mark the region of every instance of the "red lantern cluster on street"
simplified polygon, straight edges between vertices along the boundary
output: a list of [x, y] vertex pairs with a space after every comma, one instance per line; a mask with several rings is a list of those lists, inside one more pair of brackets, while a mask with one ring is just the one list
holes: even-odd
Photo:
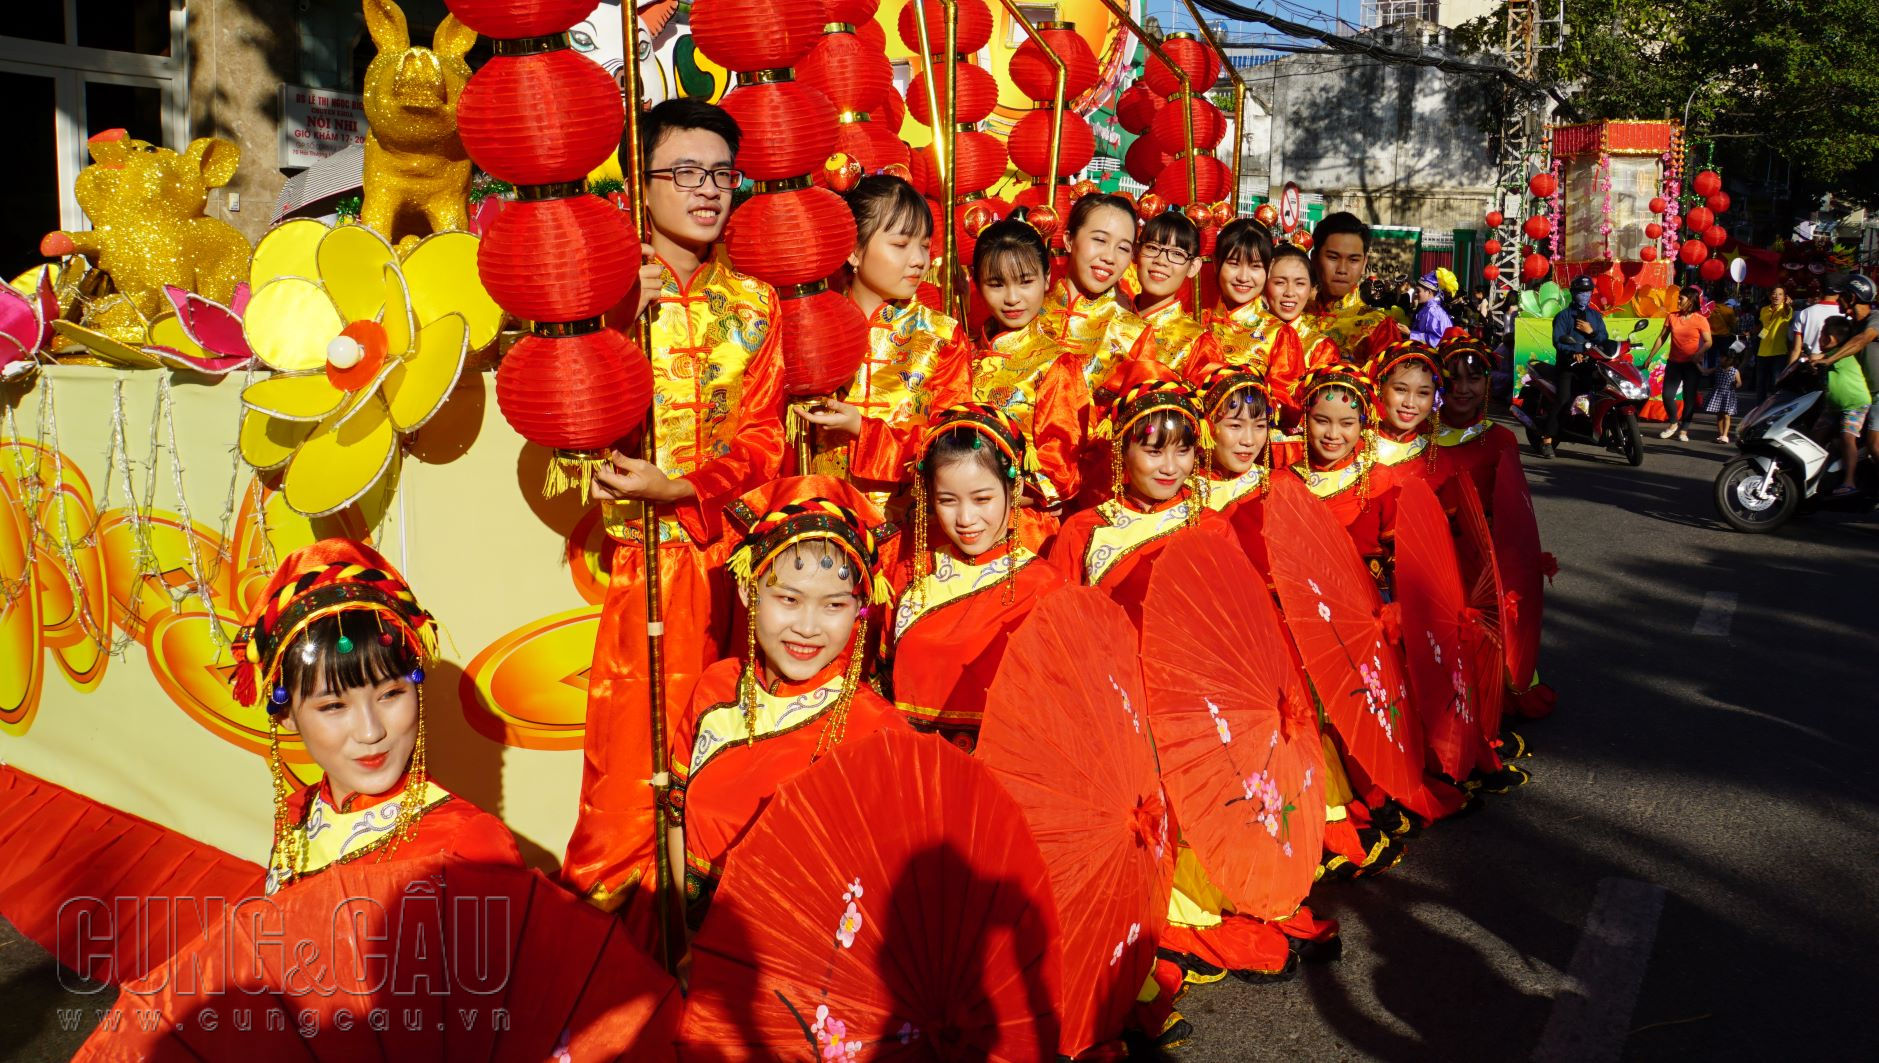
[[[1040, 35], [1065, 65], [1065, 101], [1067, 107], [1095, 87], [1101, 77], [1099, 61], [1091, 47], [1071, 22], [1043, 22], [1035, 24]], [[1054, 101], [1057, 69], [1041, 46], [1028, 36], [1013, 52], [1008, 67], [1012, 82], [1029, 99], [1040, 102]]]
[[1645, 234], [1648, 239], [1654, 241], [1658, 240], [1662, 237], [1664, 230], [1663, 225], [1657, 222], [1650, 222], [1645, 227]]
[[1683, 241], [1679, 249], [1679, 259], [1687, 265], [1699, 265], [1709, 258], [1709, 249], [1701, 240], [1691, 239]]
[[637, 284], [641, 248], [629, 214], [587, 192], [583, 178], [616, 148], [626, 119], [616, 82], [601, 67], [573, 50], [566, 32], [588, 14], [580, 0], [450, 0], [451, 12], [470, 29], [499, 42], [494, 56], [469, 80], [458, 103], [459, 130], [465, 149], [482, 170], [518, 186], [516, 200], [504, 209], [479, 243], [478, 266], [483, 285], [502, 308], [531, 322], [533, 334], [514, 346], [497, 371], [497, 402], [506, 419], [525, 439], [587, 461], [641, 425], [652, 400], [651, 366], [628, 338], [602, 326], [602, 314], [630, 297]]
[[1143, 81], [1137, 81], [1118, 96], [1116, 106], [1116, 119], [1126, 132], [1139, 136], [1145, 135], [1150, 128], [1154, 117], [1165, 105], [1165, 100]]
[[1188, 114], [1192, 114], [1193, 147], [1197, 150], [1211, 151], [1218, 146], [1226, 133], [1227, 119], [1219, 108], [1202, 95], [1176, 92], [1155, 115], [1149, 131], [1161, 150], [1174, 157], [1186, 150]]
[[[1202, 93], [1210, 90], [1223, 71], [1219, 57], [1208, 44], [1189, 34], [1172, 34], [1162, 41], [1161, 46], [1172, 62], [1187, 76], [1189, 89]], [[1157, 57], [1151, 53], [1145, 61], [1144, 80], [1152, 90], [1165, 99], [1182, 90], [1181, 78]]]
[[779, 314], [772, 326], [783, 336], [785, 391], [794, 396], [829, 395], [851, 381], [865, 354], [867, 323], [860, 310], [826, 283], [853, 249], [857, 234], [850, 210], [837, 194], [812, 182], [836, 144], [836, 107], [822, 92], [794, 76], [796, 67], [820, 44], [825, 24], [825, 6], [792, 0], [697, 0], [690, 15], [694, 41], [707, 58], [740, 76], [740, 85], [725, 96], [721, 104], [739, 120], [743, 136], [736, 163], [759, 182], [756, 193], [736, 209], [726, 226], [723, 243], [734, 269], [778, 287]]
[[[1222, 72], [1221, 60], [1209, 44], [1185, 33], [1167, 37], [1160, 45], [1174, 67], [1151, 54], [1145, 65], [1144, 82], [1165, 99], [1150, 121], [1148, 134], [1136, 143], [1125, 158], [1125, 171], [1171, 203], [1182, 204], [1209, 204], [1232, 196], [1232, 168], [1211, 153], [1225, 135], [1226, 117], [1205, 96]], [[1152, 148], [1142, 149], [1143, 140], [1153, 141]], [[1192, 131], [1191, 150], [1188, 141], [1190, 118]]]
[[[984, 192], [1004, 176], [1008, 162], [1004, 141], [977, 129], [975, 124], [990, 116], [997, 104], [997, 83], [991, 74], [973, 63], [972, 57], [991, 40], [992, 14], [985, 0], [958, 0], [957, 9], [955, 72], [958, 98], [956, 111], [946, 91], [944, 4], [926, 4], [927, 47], [932, 51], [922, 60], [926, 69], [912, 79], [904, 96], [909, 114], [926, 126], [935, 124], [927, 96], [927, 77], [931, 75], [942, 121], [954, 128], [955, 154], [954, 195], [961, 200]], [[932, 145], [914, 154], [912, 162], [913, 184], [923, 195], [933, 199], [941, 198], [940, 166], [931, 157], [936, 147]], [[917, 54], [921, 52], [914, 3], [909, 0], [900, 13], [898, 27], [903, 42]], [[928, 157], [922, 166], [921, 155]]]
[[1503, 246], [1500, 240], [1494, 238], [1490, 238], [1483, 242], [1483, 250], [1486, 255], [1491, 256], [1498, 255], [1501, 251]]
[[1661, 215], [1666, 211], [1668, 204], [1666, 198], [1659, 196], [1650, 200], [1649, 205], [1649, 212], [1654, 215]]

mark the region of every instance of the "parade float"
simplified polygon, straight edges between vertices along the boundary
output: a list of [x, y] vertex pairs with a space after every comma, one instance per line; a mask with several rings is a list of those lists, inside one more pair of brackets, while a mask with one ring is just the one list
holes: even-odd
[[[45, 263], [0, 291], [0, 756], [17, 769], [230, 854], [264, 853], [269, 828], [246, 799], [267, 784], [268, 721], [229, 694], [232, 638], [282, 555], [326, 536], [371, 541], [423, 589], [446, 635], [430, 686], [439, 781], [506, 821], [535, 865], [551, 867], [570, 831], [579, 783], [588, 669], [607, 585], [605, 509], [578, 488], [600, 452], [636, 430], [652, 397], [635, 337], [598, 323], [637, 286], [638, 238], [613, 154], [624, 124], [615, 79], [595, 57], [555, 43], [585, 5], [461, 0], [430, 42], [411, 42], [395, 4], [367, 0], [367, 24], [379, 53], [365, 76], [366, 147], [361, 198], [344, 216], [285, 220], [253, 243], [204, 208], [241, 162], [232, 143], [206, 137], [173, 151], [121, 129], [95, 135], [76, 191], [94, 227], [45, 235]], [[800, 50], [742, 36], [688, 38], [713, 16], [707, 3], [639, 32], [663, 41], [647, 59], [646, 98], [689, 93], [719, 100], [756, 130], [738, 161], [758, 183], [726, 233], [732, 261], [784, 289], [792, 392], [822, 395], [854, 368], [837, 340], [859, 322], [827, 284], [849, 249], [840, 225], [796, 246], [776, 236], [845, 210], [834, 194], [863, 164], [904, 165], [957, 220], [955, 246], [1027, 188], [1073, 191], [1091, 153], [1087, 116], [1114, 108], [1141, 33], [1129, 4], [1108, 0], [1063, 4], [1055, 21], [1033, 21], [1021, 5], [938, 1], [861, 2], [803, 19]], [[1213, 232], [1236, 212], [1229, 115], [1202, 96], [1223, 65], [1207, 39], [1156, 42], [1137, 96], [1162, 114], [1139, 142], [1157, 147], [1146, 182]], [[473, 72], [464, 59], [479, 33], [497, 40], [494, 56]], [[303, 781], [317, 771], [290, 735], [281, 755]], [[962, 300], [961, 275], [940, 267], [934, 287]], [[913, 65], [907, 92], [880, 78], [902, 61]], [[930, 81], [921, 58], [956, 52]], [[503, 22], [502, 8], [554, 14]]]

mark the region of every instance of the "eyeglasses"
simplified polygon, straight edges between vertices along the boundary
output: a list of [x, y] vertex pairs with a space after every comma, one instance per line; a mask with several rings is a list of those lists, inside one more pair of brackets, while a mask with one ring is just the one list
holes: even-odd
[[689, 190], [702, 187], [707, 175], [720, 190], [731, 191], [737, 189], [744, 181], [744, 172], [738, 169], [730, 168], [707, 169], [695, 166], [679, 166], [648, 170], [646, 176], [653, 177], [668, 176], [677, 188]]
[[1140, 249], [1144, 258], [1162, 257], [1171, 265], [1178, 267], [1187, 264], [1195, 256], [1191, 253], [1176, 246], [1154, 244], [1144, 244]]

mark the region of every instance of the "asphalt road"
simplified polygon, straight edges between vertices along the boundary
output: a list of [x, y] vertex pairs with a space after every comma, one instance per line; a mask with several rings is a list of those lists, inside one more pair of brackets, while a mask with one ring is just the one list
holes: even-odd
[[[1533, 783], [1469, 818], [1439, 825], [1413, 842], [1404, 864], [1378, 879], [1320, 887], [1313, 907], [1343, 921], [1345, 957], [1276, 987], [1225, 983], [1193, 990], [1181, 1005], [1197, 1028], [1189, 1045], [1170, 1054], [1177, 1063], [1269, 1060], [1879, 1059], [1872, 955], [1879, 946], [1879, 793], [1869, 752], [1878, 747], [1879, 518], [1810, 517], [1769, 538], [1727, 532], [1713, 514], [1709, 485], [1729, 450], [1713, 444], [1651, 440], [1641, 469], [1578, 447], [1549, 463], [1527, 459], [1544, 538], [1562, 569], [1548, 596], [1542, 672], [1561, 694], [1557, 714], [1523, 728], [1536, 749]], [[0, 1060], [66, 1059], [83, 1035], [57, 1029], [56, 1008], [101, 1001], [59, 992], [48, 956], [0, 925]]]
[[1181, 1006], [1197, 1028], [1178, 1063], [1273, 1060], [1879, 1059], [1873, 955], [1879, 944], [1879, 791], [1871, 753], [1879, 744], [1879, 518], [1809, 517], [1770, 537], [1732, 533], [1714, 516], [1710, 485], [1732, 448], [1705, 442], [1661, 442], [1651, 435], [1642, 467], [1576, 446], [1549, 462], [1525, 456], [1545, 546], [1559, 557], [1560, 573], [1548, 593], [1541, 672], [1561, 695], [1553, 717], [1520, 726], [1534, 746], [1533, 783], [1466, 819], [1440, 824], [1413, 842], [1402, 865], [1375, 880], [1319, 887], [1312, 906], [1342, 921], [1345, 957], [1276, 987], [1226, 983], [1192, 990]]

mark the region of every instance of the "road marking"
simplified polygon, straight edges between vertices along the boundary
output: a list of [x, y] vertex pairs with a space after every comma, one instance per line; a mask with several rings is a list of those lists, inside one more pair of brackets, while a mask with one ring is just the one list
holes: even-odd
[[1620, 1060], [1631, 1026], [1631, 1021], [1653, 948], [1666, 893], [1660, 886], [1634, 880], [1607, 878], [1599, 882], [1596, 896], [1532, 1059], [1538, 1063], [1594, 1063]]
[[1715, 591], [1706, 594], [1700, 612], [1692, 627], [1693, 634], [1710, 636], [1728, 636], [1739, 596], [1735, 592]]

